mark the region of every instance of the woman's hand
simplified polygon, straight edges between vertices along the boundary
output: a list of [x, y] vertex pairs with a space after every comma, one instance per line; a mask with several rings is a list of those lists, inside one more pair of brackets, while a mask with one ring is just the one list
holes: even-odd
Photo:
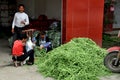
[[42, 45], [40, 45], [40, 49], [43, 49], [45, 47]]
[[36, 48], [40, 50], [44, 48], [44, 46], [43, 45], [39, 45], [41, 46]]

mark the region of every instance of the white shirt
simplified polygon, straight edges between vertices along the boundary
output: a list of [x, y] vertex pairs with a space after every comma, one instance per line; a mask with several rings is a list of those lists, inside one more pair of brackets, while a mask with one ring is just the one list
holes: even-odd
[[[18, 12], [16, 13], [15, 13], [12, 25], [12, 28], [16, 27], [14, 26], [20, 27], [24, 27], [25, 25], [29, 25], [29, 20], [28, 15], [24, 12], [20, 13], [22, 12]], [[24, 21], [25, 24], [22, 24], [21, 21]]]
[[31, 50], [35, 47], [35, 44], [31, 41], [31, 37], [29, 37], [28, 41], [26, 43], [26, 48], [27, 52]]

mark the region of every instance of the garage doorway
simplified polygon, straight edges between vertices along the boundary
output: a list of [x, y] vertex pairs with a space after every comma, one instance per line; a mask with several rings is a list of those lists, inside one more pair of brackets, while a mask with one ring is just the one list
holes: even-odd
[[120, 11], [120, 7], [119, 9], [120, 5], [120, 0], [105, 0], [104, 7], [104, 18], [103, 33], [104, 33], [103, 36], [103, 47], [107, 47], [108, 48], [112, 46], [120, 46], [119, 42], [120, 40], [119, 36], [118, 38], [118, 33], [120, 29], [120, 13], [119, 15]]
[[[31, 0], [33, 1], [25, 0], [0, 0], [0, 4], [4, 4], [5, 5], [0, 5], [0, 9], [4, 9], [3, 10], [4, 13], [6, 10], [6, 14], [0, 12], [0, 14], [5, 15], [5, 16], [2, 21], [1, 17], [0, 20], [0, 24], [2, 27], [0, 28], [1, 32], [3, 29], [8, 31], [2, 31], [6, 33], [6, 32], [9, 33], [7, 32], [12, 33], [10, 32], [11, 30], [11, 26], [14, 14], [17, 10], [18, 3], [19, 4], [24, 4], [25, 6], [25, 12], [29, 15], [30, 23], [30, 24], [35, 25], [30, 28], [32, 28], [36, 27], [37, 28], [38, 26], [38, 30], [40, 25], [37, 25], [37, 23], [41, 17], [39, 16], [44, 16], [45, 20], [46, 18], [46, 23], [44, 20], [44, 23], [40, 22], [41, 24], [46, 25], [47, 25], [47, 29], [45, 28], [43, 27], [43, 28], [39, 30], [42, 30], [44, 28], [44, 30], [45, 30], [50, 33], [51, 38], [56, 38], [51, 40], [59, 39], [58, 38], [61, 40], [57, 41], [59, 40], [54, 41], [54, 44], [58, 43], [58, 45], [61, 44], [62, 36], [61, 38], [62, 32], [61, 34], [62, 30], [61, 32], [62, 28], [61, 26], [62, 22], [61, 24], [62, 20], [61, 22], [62, 18], [62, 0]], [[55, 26], [59, 27], [59, 31], [58, 32], [54, 31], [56, 32], [53, 32], [49, 30], [48, 29], [48, 28], [55, 27]], [[11, 17], [10, 16], [9, 13], [10, 11]], [[2, 24], [5, 22], [6, 22], [6, 24]], [[10, 17], [9, 19], [6, 17]], [[57, 21], [57, 26], [56, 24]], [[51, 37], [53, 36], [55, 37]], [[11, 8], [13, 9], [10, 9]]]
[[11, 35], [10, 30], [11, 32], [11, 27], [12, 19], [14, 15], [14, 14], [16, 11], [16, 1], [14, 0], [0, 0], [0, 38], [4, 37], [9, 36]]

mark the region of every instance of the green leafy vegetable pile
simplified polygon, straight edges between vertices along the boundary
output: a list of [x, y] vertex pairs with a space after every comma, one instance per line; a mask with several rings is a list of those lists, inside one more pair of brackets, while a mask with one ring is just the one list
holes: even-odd
[[41, 73], [46, 76], [53, 77], [54, 79], [61, 80], [98, 80], [98, 76], [99, 77], [109, 74], [108, 70], [104, 67], [103, 62], [103, 60], [106, 54], [106, 50], [103, 49], [96, 45], [97, 44], [90, 39], [86, 38], [74, 38], [69, 42], [49, 52], [45, 55], [39, 58], [37, 61], [38, 68], [40, 72]]
[[46, 49], [41, 49], [40, 51], [39, 46], [38, 46], [34, 48], [35, 52], [35, 57], [44, 57], [42, 56], [46, 55]]

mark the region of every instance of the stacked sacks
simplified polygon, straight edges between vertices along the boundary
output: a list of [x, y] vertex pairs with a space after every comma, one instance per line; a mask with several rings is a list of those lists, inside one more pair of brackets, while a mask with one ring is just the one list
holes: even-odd
[[61, 42], [61, 32], [52, 30], [48, 30], [50, 31], [47, 31], [47, 36], [49, 37], [52, 44], [52, 47], [55, 48], [59, 46], [60, 46]]
[[53, 22], [50, 26], [50, 30], [46, 31], [47, 35], [50, 39], [52, 43], [52, 47], [55, 48], [59, 46], [60, 46], [61, 42], [61, 23], [59, 22]]

